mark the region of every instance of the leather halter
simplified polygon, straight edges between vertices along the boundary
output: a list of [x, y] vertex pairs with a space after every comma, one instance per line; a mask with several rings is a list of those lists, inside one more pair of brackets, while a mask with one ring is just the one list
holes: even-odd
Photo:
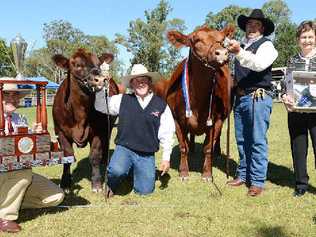
[[[210, 53], [210, 52], [213, 47], [213, 45], [210, 45], [207, 51], [206, 57], [201, 57], [195, 52], [193, 48], [193, 43], [191, 39], [190, 41], [190, 52], [192, 52], [192, 53], [196, 59], [198, 59], [204, 66], [213, 70], [214, 71], [216, 71], [216, 66], [213, 65], [208, 62], [207, 57]], [[218, 43], [222, 45], [222, 44], [226, 42], [221, 43], [223, 42], [216, 41], [216, 43]], [[224, 48], [226, 48], [225, 45]]]
[[96, 67], [93, 68], [89, 71], [85, 77], [81, 78], [75, 76], [77, 82], [79, 86], [86, 94], [90, 94], [94, 92], [94, 87], [91, 86], [88, 82], [89, 79], [88, 79], [90, 75], [91, 75], [93, 70], [97, 69], [99, 73], [99, 71], [101, 70]]

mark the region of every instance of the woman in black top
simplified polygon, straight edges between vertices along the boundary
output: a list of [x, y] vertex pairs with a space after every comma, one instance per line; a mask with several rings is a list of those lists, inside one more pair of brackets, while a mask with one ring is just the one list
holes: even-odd
[[[315, 160], [316, 162], [316, 113], [294, 112], [293, 111], [294, 100], [290, 95], [285, 93], [282, 98], [288, 112], [288, 126], [290, 137], [293, 162], [295, 177], [295, 190], [293, 195], [297, 197], [303, 196], [307, 190], [309, 177], [307, 173], [306, 162], [307, 162], [308, 140], [308, 130], [311, 136]], [[298, 44], [300, 48], [300, 52], [289, 60], [287, 71], [288, 76], [292, 71], [316, 71], [316, 49], [315, 45], [316, 39], [316, 25], [311, 21], [304, 21], [298, 26], [296, 34]], [[308, 88], [311, 93], [316, 90], [316, 81], [315, 84], [310, 84]], [[304, 101], [299, 101], [299, 103], [303, 103]], [[290, 80], [286, 82], [289, 84]], [[305, 100], [308, 100], [307, 96]]]

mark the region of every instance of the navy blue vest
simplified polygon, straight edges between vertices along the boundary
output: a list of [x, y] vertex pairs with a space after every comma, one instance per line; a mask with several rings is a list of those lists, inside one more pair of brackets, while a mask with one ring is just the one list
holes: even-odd
[[158, 96], [154, 95], [148, 105], [143, 109], [137, 100], [136, 96], [133, 94], [124, 94], [120, 105], [119, 118], [118, 133], [115, 142], [116, 144], [121, 145], [138, 152], [153, 153], [158, 151], [159, 147], [158, 132], [160, 125], [160, 118], [166, 107], [166, 103]]
[[[272, 65], [260, 72], [253, 71], [247, 68], [241, 66], [238, 60], [236, 58], [235, 60], [235, 78], [237, 81], [238, 88], [239, 87], [243, 89], [252, 88], [264, 88], [268, 90], [271, 89], [271, 84], [272, 72], [271, 74]], [[255, 54], [260, 45], [267, 41], [271, 41], [263, 36], [262, 38], [250, 45], [246, 50], [251, 52]]]

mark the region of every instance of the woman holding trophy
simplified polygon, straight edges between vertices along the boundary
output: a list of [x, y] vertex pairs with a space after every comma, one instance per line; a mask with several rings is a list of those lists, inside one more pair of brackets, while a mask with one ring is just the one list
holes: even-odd
[[313, 106], [313, 100], [316, 95], [316, 83], [312, 79], [308, 80], [302, 78], [307, 85], [305, 89], [300, 92], [298, 88], [303, 87], [300, 83], [298, 87], [294, 84], [300, 80], [293, 80], [294, 75], [303, 72], [313, 78], [316, 73], [316, 26], [314, 22], [310, 21], [303, 21], [297, 28], [296, 36], [300, 52], [289, 60], [287, 71], [286, 92], [282, 96], [282, 100], [288, 112], [288, 126], [291, 144], [291, 148], [295, 177], [295, 190], [293, 194], [296, 197], [303, 196], [307, 190], [309, 177], [307, 173], [307, 164], [308, 138], [308, 131], [311, 136], [315, 160], [316, 162], [316, 111]]

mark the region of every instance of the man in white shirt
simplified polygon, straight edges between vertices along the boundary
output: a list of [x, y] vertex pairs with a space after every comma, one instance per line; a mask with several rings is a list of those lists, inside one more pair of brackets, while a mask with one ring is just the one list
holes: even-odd
[[[20, 170], [7, 172], [0, 172], [0, 232], [9, 232], [13, 233], [21, 231], [21, 227], [14, 221], [18, 219], [19, 210], [22, 208], [41, 208], [55, 206], [62, 202], [64, 197], [64, 193], [58, 186], [48, 179], [37, 174], [33, 173], [31, 169]], [[3, 104], [5, 120], [5, 133], [8, 134], [13, 133], [17, 131], [17, 127], [22, 125], [27, 127], [27, 121], [25, 117], [15, 112], [21, 98], [22, 98], [26, 95], [26, 91], [19, 89], [16, 84], [4, 84], [3, 89]], [[37, 124], [33, 129], [41, 129], [41, 126]]]
[[123, 84], [134, 92], [131, 94], [120, 94], [105, 98], [104, 90], [96, 93], [95, 109], [101, 112], [113, 115], [118, 115], [119, 119], [118, 132], [115, 140], [116, 146], [108, 167], [108, 185], [111, 191], [108, 196], [115, 192], [122, 179], [127, 176], [130, 170], [133, 169], [134, 188], [134, 192], [144, 195], [154, 192], [155, 180], [155, 159], [154, 154], [159, 148], [159, 144], [162, 148], [162, 160], [160, 168], [162, 171], [162, 175], [168, 171], [170, 166], [170, 155], [172, 150], [173, 140], [173, 135], [175, 131], [175, 126], [171, 111], [168, 105], [159, 97], [153, 94], [152, 89], [152, 83], [162, 77], [158, 72], [148, 72], [147, 68], [140, 64], [136, 64], [132, 66], [131, 74], [122, 78]]
[[236, 90], [236, 99], [234, 108], [235, 130], [236, 140], [240, 158], [240, 162], [237, 171], [237, 177], [233, 180], [226, 183], [233, 187], [236, 187], [245, 184], [249, 187], [247, 195], [255, 197], [261, 194], [263, 190], [267, 172], [268, 160], [268, 148], [266, 135], [269, 125], [272, 108], [272, 102], [271, 81], [272, 75], [271, 71], [273, 62], [277, 59], [278, 53], [269, 39], [265, 37], [271, 34], [274, 30], [274, 24], [270, 19], [266, 18], [260, 9], [254, 9], [249, 16], [240, 15], [238, 18], [238, 26], [247, 34], [241, 43], [235, 40], [231, 40], [228, 46], [229, 51], [235, 54], [235, 80], [237, 85]]

